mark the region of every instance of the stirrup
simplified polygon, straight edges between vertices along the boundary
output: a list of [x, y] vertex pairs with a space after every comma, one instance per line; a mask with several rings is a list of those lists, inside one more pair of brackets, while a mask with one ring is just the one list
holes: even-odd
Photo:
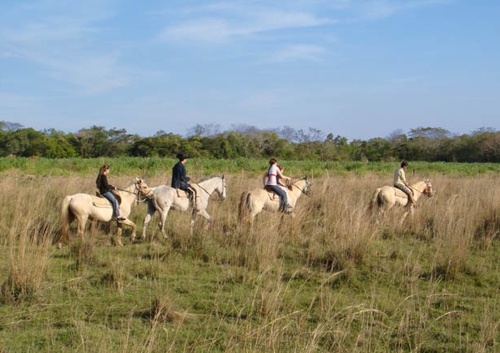
[[294, 212], [294, 211], [293, 207], [289, 204], [287, 204], [283, 207], [282, 212], [286, 214], [290, 214]]

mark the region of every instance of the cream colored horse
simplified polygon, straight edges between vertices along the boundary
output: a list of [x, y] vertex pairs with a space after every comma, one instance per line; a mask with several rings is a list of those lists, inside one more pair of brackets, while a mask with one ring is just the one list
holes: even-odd
[[151, 188], [141, 179], [136, 180], [137, 188], [141, 194], [147, 198], [148, 210], [143, 222], [143, 227], [141, 236], [142, 240], [146, 238], [146, 228], [156, 210], [160, 215], [160, 221], [158, 225], [164, 238], [168, 237], [164, 229], [166, 219], [170, 209], [181, 211], [186, 211], [191, 210], [191, 234], [193, 231], [195, 218], [198, 214], [210, 222], [211, 216], [207, 213], [206, 209], [213, 193], [217, 192], [221, 200], [226, 199], [226, 181], [224, 176], [213, 175], [205, 178], [196, 184], [190, 185], [197, 190], [196, 207], [193, 211], [190, 199], [183, 190], [179, 190], [166, 185]]
[[[103, 222], [108, 222], [112, 221], [113, 211], [111, 203], [105, 198], [83, 193], [69, 195], [64, 198], [61, 206], [60, 225], [60, 232], [61, 238], [60, 247], [62, 242], [67, 243], [69, 240], [69, 225], [76, 219], [78, 223], [77, 234], [83, 239], [86, 224], [88, 220], [95, 220]], [[117, 189], [113, 191], [121, 199], [120, 208], [120, 215], [126, 218], [130, 215], [132, 205], [136, 199], [138, 194], [135, 182], [124, 189]], [[132, 232], [131, 237], [134, 238], [136, 231], [136, 225], [127, 218], [125, 221], [117, 222], [117, 232], [113, 242], [116, 245], [123, 246], [121, 241], [122, 231], [122, 225], [125, 224], [132, 228]]]
[[[408, 196], [401, 190], [392, 186], [384, 186], [375, 190], [372, 196], [369, 206], [369, 210], [372, 211], [377, 205], [377, 211], [379, 218], [382, 218], [388, 210], [389, 211], [393, 206], [407, 206], [408, 200]], [[425, 195], [429, 197], [433, 197], [434, 193], [430, 180], [428, 179], [418, 182], [409, 186], [414, 192], [414, 199], [416, 204], [421, 195]], [[400, 221], [401, 224], [411, 212], [412, 216], [414, 209], [413, 205], [411, 207], [407, 207]]]
[[[239, 221], [241, 225], [247, 224], [252, 225], [255, 217], [258, 214], [263, 210], [274, 212], [278, 212], [279, 204], [279, 196], [262, 188], [263, 189], [255, 189], [243, 192], [240, 197], [239, 208]], [[307, 195], [311, 192], [310, 184], [306, 176], [303, 179], [290, 183], [290, 185], [286, 190], [288, 198], [288, 203], [294, 208], [295, 208], [297, 201], [303, 193]]]

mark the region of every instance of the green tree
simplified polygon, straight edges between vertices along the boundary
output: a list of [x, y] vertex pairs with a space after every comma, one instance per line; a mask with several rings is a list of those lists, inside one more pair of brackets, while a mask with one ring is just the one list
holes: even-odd
[[1, 148], [3, 152], [3, 155], [12, 155], [21, 157], [44, 156], [47, 145], [47, 138], [43, 133], [30, 128], [23, 128], [13, 131], [7, 131], [2, 137]]
[[51, 158], [66, 158], [77, 157], [78, 154], [74, 147], [70, 142], [71, 136], [63, 132], [57, 131], [54, 128], [49, 130], [45, 131], [47, 138], [47, 147], [45, 151], [44, 157]]

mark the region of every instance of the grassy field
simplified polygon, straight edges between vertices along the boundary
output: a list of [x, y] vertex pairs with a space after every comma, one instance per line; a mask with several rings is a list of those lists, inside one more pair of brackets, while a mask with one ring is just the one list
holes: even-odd
[[[115, 224], [92, 224], [84, 241], [75, 238], [60, 250], [55, 247], [61, 199], [67, 194], [94, 192], [94, 178], [101, 160], [30, 160], [0, 159], [0, 352], [410, 352], [500, 352], [500, 242], [500, 184], [499, 165], [477, 165], [410, 163], [410, 183], [430, 177], [436, 193], [433, 198], [421, 198], [413, 219], [399, 226], [400, 210], [395, 210], [378, 226], [366, 209], [374, 188], [389, 184], [397, 164], [286, 162], [286, 173], [295, 177], [314, 176], [311, 197], [301, 196], [293, 219], [266, 212], [259, 215], [252, 230], [238, 227], [237, 208], [241, 192], [258, 187], [267, 161], [213, 161], [189, 160], [186, 166], [193, 179], [216, 173], [226, 173], [228, 197], [224, 202], [211, 201], [208, 210], [215, 222], [205, 231], [203, 220], [198, 218], [193, 236], [189, 235], [189, 214], [172, 212], [167, 221], [168, 239], [164, 240], [156, 229], [157, 214], [149, 225], [147, 239], [131, 243], [125, 227], [124, 248], [110, 246]], [[152, 186], [168, 183], [173, 160], [151, 159], [105, 160], [112, 165], [110, 183], [124, 188], [140, 175]], [[147, 205], [138, 203], [129, 217], [141, 228]]]

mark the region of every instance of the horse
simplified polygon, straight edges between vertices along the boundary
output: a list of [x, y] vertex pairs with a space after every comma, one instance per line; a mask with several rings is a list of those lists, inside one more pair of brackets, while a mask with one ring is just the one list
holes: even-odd
[[[263, 189], [255, 189], [248, 191], [244, 191], [241, 195], [238, 210], [239, 212], [238, 217], [240, 225], [242, 225], [246, 223], [252, 226], [255, 218], [262, 210], [273, 212], [279, 212], [279, 196], [262, 188]], [[310, 184], [306, 176], [305, 177], [294, 182], [289, 182], [286, 189], [288, 202], [293, 208], [295, 208], [297, 201], [303, 193], [304, 194], [309, 195], [311, 191]], [[292, 211], [292, 216], [294, 216]]]
[[136, 179], [136, 185], [139, 193], [147, 199], [148, 210], [143, 222], [143, 226], [141, 239], [146, 239], [147, 226], [156, 210], [160, 215], [160, 221], [158, 225], [164, 239], [168, 238], [164, 228], [168, 213], [171, 208], [178, 211], [183, 211], [192, 210], [191, 219], [191, 235], [193, 231], [196, 215], [200, 215], [210, 222], [211, 216], [207, 213], [206, 209], [213, 193], [217, 192], [220, 200], [225, 200], [227, 196], [226, 193], [226, 180], [224, 176], [215, 175], [204, 178], [199, 183], [191, 183], [191, 185], [196, 191], [196, 209], [192, 209], [192, 204], [189, 196], [185, 191], [165, 185], [149, 188], [145, 182], [141, 179]]
[[[369, 211], [373, 211], [376, 205], [379, 218], [383, 217], [387, 211], [388, 211], [394, 206], [407, 206], [408, 200], [408, 196], [401, 190], [392, 186], [386, 186], [376, 189], [372, 195], [369, 206]], [[434, 191], [431, 183], [429, 179], [427, 179], [411, 185], [409, 186], [414, 192], [413, 198], [416, 204], [421, 195], [427, 195], [429, 198], [434, 196]], [[410, 207], [407, 207], [400, 221], [401, 224], [411, 212], [413, 216], [414, 209], [414, 205], [410, 205]]]
[[[61, 207], [60, 224], [60, 228], [61, 242], [57, 245], [60, 247], [62, 242], [68, 242], [69, 226], [76, 219], [78, 222], [77, 233], [82, 240], [83, 238], [87, 220], [95, 220], [105, 222], [109, 222], [113, 220], [113, 211], [111, 203], [105, 198], [83, 193], [80, 193], [72, 195], [68, 195], [63, 199]], [[117, 233], [113, 243], [118, 246], [124, 246], [121, 241], [122, 229], [124, 223], [132, 228], [132, 233], [131, 237], [135, 238], [136, 224], [126, 218], [130, 215], [132, 205], [138, 196], [135, 182], [124, 189], [116, 189], [112, 192], [119, 197], [116, 199], [121, 200], [120, 207], [120, 214], [127, 219], [123, 221], [117, 221]]]

